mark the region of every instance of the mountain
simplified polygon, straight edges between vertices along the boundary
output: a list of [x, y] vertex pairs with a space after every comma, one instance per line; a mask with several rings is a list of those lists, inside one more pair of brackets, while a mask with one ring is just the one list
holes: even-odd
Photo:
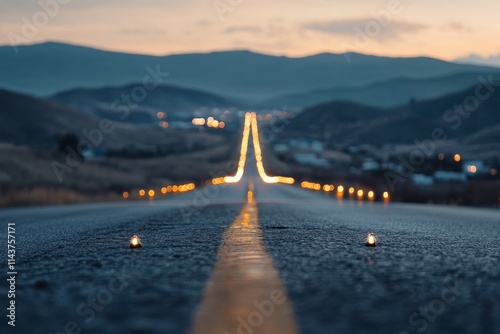
[[183, 112], [190, 112], [204, 107], [209, 108], [221, 108], [239, 107], [241, 108], [245, 106], [243, 102], [234, 100], [195, 90], [169, 86], [159, 86], [149, 91], [143, 90], [147, 93], [143, 99], [139, 94], [140, 101], [134, 101], [132, 97], [137, 87], [141, 87], [141, 84], [136, 85], [129, 85], [121, 87], [112, 87], [89, 89], [77, 89], [64, 92], [52, 96], [51, 99], [64, 104], [72, 106], [100, 117], [104, 117], [118, 121], [124, 115], [121, 109], [128, 105], [125, 101], [114, 104], [114, 101], [122, 101], [122, 96], [129, 96], [132, 103], [137, 106], [129, 108], [130, 113], [124, 121], [135, 123], [149, 123], [156, 119], [155, 116], [158, 111], [167, 112], [170, 116], [175, 115], [182, 118]]
[[456, 63], [465, 64], [471, 64], [483, 66], [488, 66], [499, 67], [500, 69], [500, 54], [494, 55], [492, 55], [488, 57], [484, 57], [477, 55], [473, 54], [469, 55], [469, 56], [456, 59], [455, 61]]
[[[197, 131], [193, 131], [170, 129], [164, 129], [157, 127], [147, 127], [119, 122], [113, 122], [110, 132], [108, 126], [103, 124], [101, 118], [74, 108], [63, 105], [57, 102], [33, 97], [0, 89], [0, 143], [8, 143], [27, 146], [31, 148], [55, 150], [61, 138], [68, 133], [74, 134], [81, 140], [89, 140], [84, 132], [96, 134], [92, 143], [94, 149], [119, 149], [133, 147], [137, 149], [155, 149], [159, 147], [167, 147], [182, 150], [199, 142], [205, 142], [207, 146], [214, 142], [211, 134], [204, 134]], [[224, 141], [223, 136], [215, 140]]]
[[[398, 78], [380, 82], [361, 87], [357, 87], [330, 89], [322, 89], [296, 94], [291, 94], [278, 97], [268, 100], [266, 104], [273, 105], [282, 106], [286, 105], [291, 110], [298, 109], [334, 100], [350, 101], [361, 104], [384, 108], [389, 107], [395, 107], [407, 103], [411, 100], [424, 100], [431, 99], [447, 95], [470, 87], [479, 82], [477, 79], [485, 73], [459, 73], [448, 76], [424, 79]], [[493, 75], [493, 80], [500, 80], [500, 72]]]
[[[326, 141], [330, 143], [408, 144], [412, 144], [417, 140], [423, 140], [432, 138], [433, 129], [443, 129], [449, 140], [459, 143], [474, 144], [500, 142], [500, 138], [497, 132], [500, 127], [500, 114], [498, 110], [500, 103], [500, 85], [497, 85], [489, 97], [480, 103], [475, 110], [461, 114], [454, 111], [454, 106], [464, 105], [464, 103], [471, 103], [471, 97], [476, 97], [476, 87], [435, 99], [411, 103], [395, 108], [379, 109], [347, 102], [334, 101], [308, 108], [291, 121], [282, 135], [286, 137], [306, 136]], [[486, 89], [482, 87], [481, 93], [487, 93]]]
[[474, 73], [487, 73], [499, 70], [494, 68], [452, 63], [426, 57], [406, 58], [381, 57], [351, 53], [347, 55], [326, 53], [302, 58], [281, 57], [258, 54], [247, 51], [232, 51], [201, 54], [186, 54], [163, 56], [155, 56], [119, 53], [59, 43], [44, 43], [40, 44], [19, 46], [17, 55], [10, 46], [0, 47], [0, 87], [26, 93], [45, 96], [76, 88], [91, 88], [107, 86], [121, 86], [142, 81], [152, 71], [169, 72], [168, 77], [163, 77], [161, 84], [185, 87], [225, 96], [255, 100], [267, 99], [280, 95], [305, 92], [324, 88], [333, 89], [345, 87], [360, 87], [383, 81], [402, 77], [416, 79], [432, 78], [467, 72]]

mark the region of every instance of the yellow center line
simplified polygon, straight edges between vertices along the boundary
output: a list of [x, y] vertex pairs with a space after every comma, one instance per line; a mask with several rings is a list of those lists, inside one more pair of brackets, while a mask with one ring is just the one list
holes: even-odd
[[214, 273], [207, 287], [200, 307], [195, 320], [193, 334], [285, 334], [293, 334], [298, 333], [297, 327], [293, 317], [293, 313], [280, 277], [263, 245], [261, 230], [258, 221], [258, 210], [256, 202], [252, 201], [244, 205], [239, 215], [225, 233], [219, 251]]

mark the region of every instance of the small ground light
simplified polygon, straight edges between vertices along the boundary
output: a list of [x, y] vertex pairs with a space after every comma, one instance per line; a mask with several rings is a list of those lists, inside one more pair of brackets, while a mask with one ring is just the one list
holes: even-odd
[[141, 248], [142, 246], [142, 245], [138, 236], [135, 235], [131, 238], [130, 243], [130, 248]]
[[373, 233], [369, 233], [367, 237], [365, 245], [368, 247], [375, 247], [377, 243], [377, 240]]
[[146, 193], [144, 189], [142, 189], [139, 191], [139, 195], [142, 197], [145, 196], [145, 192]]
[[155, 191], [153, 190], [149, 190], [148, 194], [150, 198], [151, 197], [154, 197], [155, 195]]
[[123, 196], [124, 199], [127, 199], [129, 197], [129, 193], [127, 192], [123, 192], [122, 196]]

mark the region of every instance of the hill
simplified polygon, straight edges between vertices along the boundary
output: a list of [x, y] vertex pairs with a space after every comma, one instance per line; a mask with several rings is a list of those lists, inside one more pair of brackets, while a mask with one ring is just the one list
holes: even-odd
[[[378, 145], [387, 144], [412, 144], [417, 140], [431, 138], [433, 129], [443, 129], [449, 139], [458, 144], [500, 143], [497, 131], [500, 124], [500, 114], [498, 110], [500, 103], [500, 88], [497, 86], [492, 94], [486, 99], [480, 102], [473, 111], [459, 111], [454, 107], [470, 103], [476, 95], [476, 87], [471, 88], [439, 98], [407, 104], [394, 108], [379, 109], [347, 102], [334, 101], [308, 108], [291, 121], [283, 135], [289, 137], [306, 136], [332, 143], [348, 143], [352, 144], [367, 143]], [[483, 88], [482, 93], [488, 92]]]
[[[169, 86], [159, 86], [147, 92], [144, 99], [137, 103], [132, 101], [137, 106], [129, 108], [131, 112], [125, 119], [126, 122], [149, 123], [155, 119], [155, 114], [159, 111], [167, 112], [170, 115], [176, 115], [181, 118], [184, 112], [192, 112], [201, 108], [217, 108], [221, 109], [233, 107], [244, 107], [245, 103], [234, 99], [230, 99], [207, 93], [195, 90]], [[123, 115], [121, 108], [128, 105], [122, 98], [124, 96], [131, 96], [134, 91], [135, 87], [143, 87], [140, 85], [128, 85], [121, 87], [112, 87], [89, 89], [77, 89], [64, 92], [52, 96], [51, 99], [64, 104], [73, 106], [100, 117], [106, 117], [115, 120], [119, 120]], [[113, 101], [121, 101], [115, 105]]]
[[[269, 105], [283, 106], [285, 105], [292, 110], [300, 108], [300, 109], [334, 100], [350, 101], [361, 104], [384, 108], [400, 106], [407, 103], [411, 100], [426, 100], [441, 97], [462, 90], [464, 90], [478, 83], [478, 77], [485, 74], [479, 73], [459, 73], [448, 76], [424, 79], [398, 78], [380, 82], [361, 87], [351, 87], [332, 89], [322, 89], [296, 94], [290, 94], [274, 98], [267, 101]], [[500, 72], [494, 75], [495, 80], [500, 81]]]
[[402, 77], [416, 79], [435, 78], [460, 73], [483, 73], [498, 72], [498, 68], [452, 63], [426, 57], [406, 58], [394, 58], [365, 55], [353, 53], [349, 55], [351, 62], [347, 63], [346, 54], [321, 54], [300, 58], [280, 57], [258, 54], [247, 51], [238, 51], [216, 52], [204, 54], [187, 54], [163, 56], [162, 57], [111, 52], [84, 47], [57, 43], [45, 43], [32, 45], [19, 46], [19, 53], [15, 54], [10, 46], [0, 47], [0, 87], [30, 94], [45, 96], [76, 88], [93, 88], [105, 86], [121, 86], [141, 81], [148, 73], [148, 68], [171, 73], [161, 84], [178, 86], [205, 91], [219, 95], [256, 100], [266, 99], [281, 95], [304, 92], [326, 88], [330, 89], [367, 86], [374, 83]]

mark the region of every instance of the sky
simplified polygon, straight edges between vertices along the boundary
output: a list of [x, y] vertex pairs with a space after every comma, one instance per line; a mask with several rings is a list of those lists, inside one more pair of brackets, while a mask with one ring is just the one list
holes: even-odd
[[[485, 57], [500, 54], [500, 24], [498, 24], [500, 0], [268, 0], [14, 0], [0, 0], [0, 44], [30, 44], [48, 41], [55, 41], [125, 52], [157, 55], [242, 49], [268, 54], [297, 57], [326, 52], [339, 53], [350, 51], [369, 54], [406, 57], [423, 55], [448, 60], [475, 54]], [[49, 4], [43, 9], [40, 3]]]

